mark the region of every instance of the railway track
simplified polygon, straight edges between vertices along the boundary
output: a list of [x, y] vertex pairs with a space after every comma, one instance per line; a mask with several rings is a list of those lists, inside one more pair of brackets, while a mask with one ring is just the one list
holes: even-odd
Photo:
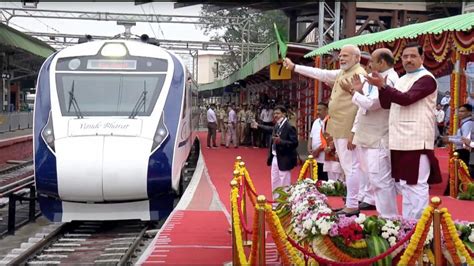
[[6, 166], [0, 168], [0, 177], [4, 175], [18, 170], [33, 165], [33, 160], [28, 160], [26, 161], [8, 161]]
[[33, 184], [34, 180], [33, 174], [34, 170], [33, 161], [32, 160], [28, 161], [16, 161], [13, 165], [0, 169], [0, 198], [6, 197], [11, 193], [15, 192], [25, 187], [25, 184], [29, 185]]
[[29, 242], [21, 245], [26, 248], [19, 250], [12, 250], [1, 263], [14, 265], [23, 264], [29, 265], [62, 264], [77, 264], [124, 265], [132, 262], [135, 252], [138, 252], [142, 243], [147, 241], [151, 236], [146, 232], [156, 226], [152, 223], [137, 221], [124, 221], [92, 222], [75, 222], [62, 224], [48, 234], [37, 237], [30, 238]]
[[[0, 265], [27, 265], [76, 264], [121, 265], [128, 264], [133, 264], [134, 260], [145, 248], [151, 241], [167, 217], [163, 217], [160, 221], [151, 222], [135, 221], [77, 221], [69, 223], [56, 223], [44, 228], [44, 232], [31, 237], [27, 242], [23, 242], [19, 248], [14, 249], [0, 261]], [[30, 175], [8, 182], [0, 183], [0, 196], [9, 193], [10, 197], [20, 190], [29, 186], [32, 190], [29, 197], [34, 201], [34, 176]], [[182, 173], [183, 183], [181, 189], [185, 190], [193, 175], [199, 154], [199, 149], [195, 149], [193, 153], [189, 158]], [[177, 197], [175, 204], [179, 201]]]
[[16, 229], [36, 219], [40, 214], [38, 206], [35, 200], [34, 175], [33, 174], [34, 170], [33, 161], [10, 161], [10, 165], [3, 167], [0, 171], [0, 238], [8, 234], [13, 234]]

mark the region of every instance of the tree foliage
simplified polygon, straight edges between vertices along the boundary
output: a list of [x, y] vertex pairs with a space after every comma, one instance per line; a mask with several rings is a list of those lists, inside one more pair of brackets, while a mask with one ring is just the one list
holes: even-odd
[[[241, 38], [244, 31], [243, 26], [235, 25], [229, 24], [201, 24], [199, 27], [204, 30], [205, 34], [210, 36], [211, 41], [217, 41], [227, 43], [268, 43], [275, 41], [275, 35], [273, 23], [276, 23], [281, 34], [286, 37], [288, 32], [287, 27], [287, 17], [279, 10], [275, 10], [263, 12], [246, 7], [222, 9], [213, 5], [203, 5], [201, 12], [201, 22], [211, 22], [213, 17], [238, 17], [244, 20], [248, 19], [249, 23], [250, 34], [249, 38], [246, 31], [244, 39]], [[227, 76], [241, 67], [241, 50], [234, 50], [226, 52], [222, 58], [217, 60], [219, 66], [218, 73], [219, 77]], [[248, 57], [252, 58], [257, 54], [251, 52]], [[244, 61], [248, 58], [244, 49]]]

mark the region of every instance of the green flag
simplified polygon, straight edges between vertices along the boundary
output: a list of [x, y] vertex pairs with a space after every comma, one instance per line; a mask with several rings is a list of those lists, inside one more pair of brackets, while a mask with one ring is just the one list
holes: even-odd
[[276, 24], [274, 22], [274, 26], [275, 32], [279, 47], [279, 52], [282, 58], [284, 58], [286, 57], [287, 49], [287, 45], [283, 40], [280, 35], [280, 33], [278, 29]]

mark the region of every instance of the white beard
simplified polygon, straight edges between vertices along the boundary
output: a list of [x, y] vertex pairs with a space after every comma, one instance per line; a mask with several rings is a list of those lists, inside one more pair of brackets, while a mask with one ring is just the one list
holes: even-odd
[[340, 64], [340, 69], [344, 70], [344, 71], [350, 68], [351, 67], [347, 64]]

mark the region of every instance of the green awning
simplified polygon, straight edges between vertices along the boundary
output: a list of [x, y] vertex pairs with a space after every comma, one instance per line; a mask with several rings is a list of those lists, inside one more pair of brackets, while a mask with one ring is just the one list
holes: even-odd
[[469, 13], [467, 14], [459, 15], [446, 18], [433, 20], [420, 23], [411, 24], [403, 27], [390, 29], [375, 33], [356, 36], [337, 41], [314, 50], [304, 56], [305, 57], [311, 57], [328, 53], [334, 50], [340, 50], [345, 44], [351, 44], [359, 46], [362, 45], [370, 45], [382, 42], [391, 42], [397, 39], [408, 38], [415, 38], [424, 34], [438, 34], [447, 31], [466, 31], [472, 29], [474, 25], [474, 13]]
[[200, 85], [198, 90], [201, 91], [211, 90], [224, 87], [234, 83], [258, 72], [269, 65], [273, 63], [278, 61], [278, 46], [276, 42], [270, 44], [260, 52], [251, 60], [243, 66], [243, 67], [226, 78], [222, 80], [218, 80], [214, 82]]
[[32, 54], [45, 58], [55, 52], [55, 49], [43, 42], [37, 39], [19, 31], [1, 23], [0, 24], [0, 46], [7, 46], [20, 49]]

